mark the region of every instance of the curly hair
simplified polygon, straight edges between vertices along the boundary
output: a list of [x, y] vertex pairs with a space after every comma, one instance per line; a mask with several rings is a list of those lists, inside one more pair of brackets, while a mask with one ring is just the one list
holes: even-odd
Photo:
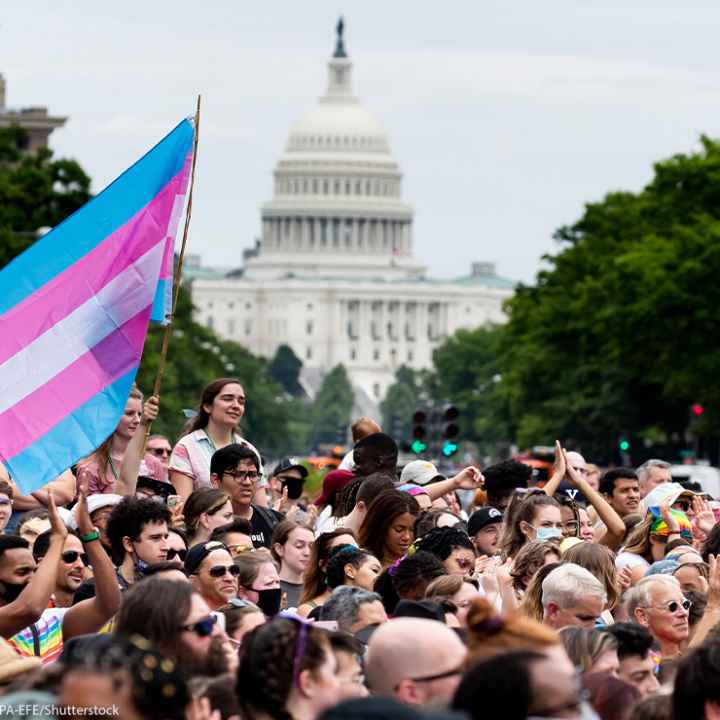
[[131, 541], [137, 541], [145, 526], [152, 523], [160, 523], [164, 522], [169, 526], [171, 519], [170, 512], [166, 506], [150, 499], [133, 497], [126, 497], [114, 507], [107, 523], [107, 535], [110, 542], [112, 552], [117, 564], [121, 563], [126, 554], [123, 543], [123, 537], [129, 537]]
[[522, 521], [532, 525], [538, 508], [545, 506], [560, 507], [559, 503], [551, 497], [541, 492], [528, 494], [518, 502], [514, 503], [508, 511], [504, 533], [501, 542], [502, 554], [504, 558], [514, 557], [528, 540], [521, 530]]
[[443, 561], [447, 559], [455, 549], [462, 548], [471, 550], [474, 555], [476, 551], [474, 544], [465, 531], [454, 527], [435, 527], [426, 534], [415, 541], [413, 545], [416, 551], [420, 550], [431, 553]]
[[374, 557], [369, 551], [351, 546], [341, 546], [332, 553], [326, 567], [326, 585], [331, 589], [346, 584], [345, 566], [350, 565], [357, 570], [370, 558]]
[[[281, 720], [294, 720], [287, 708], [288, 700], [298, 675], [304, 671], [316, 671], [325, 661], [331, 651], [330, 643], [326, 633], [299, 620], [282, 617], [273, 620], [252, 630], [243, 641], [236, 683], [236, 692], [240, 703], [243, 719], [252, 720], [263, 716]], [[298, 647], [303, 641], [303, 652], [298, 654]]]
[[510, 574], [512, 578], [512, 585], [516, 592], [521, 592], [526, 590], [526, 585], [525, 578], [528, 577], [532, 578], [545, 563], [547, 556], [554, 553], [560, 559], [560, 553], [559, 544], [555, 541], [550, 540], [546, 541], [540, 541], [536, 540], [528, 543], [520, 549], [515, 557]]
[[427, 587], [432, 580], [447, 574], [444, 565], [436, 554], [422, 550], [418, 550], [414, 554], [406, 556], [390, 569], [390, 575], [393, 586], [401, 599], [419, 599], [424, 597]]
[[556, 632], [543, 624], [520, 613], [508, 613], [501, 616], [490, 602], [484, 598], [476, 598], [470, 606], [467, 617], [468, 637], [468, 654], [466, 662], [468, 667], [482, 659], [516, 650], [533, 650], [542, 651], [560, 643], [560, 638]]
[[509, 459], [490, 466], [484, 469], [483, 473], [485, 480], [484, 486], [489, 495], [494, 496], [510, 492], [517, 488], [527, 488], [530, 479], [532, 475], [532, 468], [525, 464], [515, 460]]
[[298, 604], [304, 604], [323, 594], [327, 590], [327, 585], [325, 572], [327, 563], [332, 553], [332, 541], [339, 537], [346, 535], [356, 538], [354, 532], [347, 528], [339, 528], [335, 530], [324, 533], [317, 537], [312, 547], [311, 556], [303, 577], [303, 590]]

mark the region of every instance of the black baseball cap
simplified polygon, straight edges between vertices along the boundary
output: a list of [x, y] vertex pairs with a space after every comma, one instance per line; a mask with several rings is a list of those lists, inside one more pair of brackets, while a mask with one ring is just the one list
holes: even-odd
[[197, 570], [205, 558], [213, 551], [219, 549], [223, 549], [229, 552], [225, 544], [219, 541], [209, 541], [197, 544], [188, 549], [184, 564], [185, 569], [188, 574], [195, 574]]
[[291, 457], [281, 459], [272, 471], [271, 476], [272, 477], [292, 469], [296, 469], [300, 471], [302, 479], [305, 479], [308, 475], [308, 470], [297, 458]]
[[495, 523], [501, 523], [503, 520], [503, 513], [494, 507], [486, 506], [475, 511], [468, 520], [468, 536], [473, 537], [484, 528], [489, 525]]

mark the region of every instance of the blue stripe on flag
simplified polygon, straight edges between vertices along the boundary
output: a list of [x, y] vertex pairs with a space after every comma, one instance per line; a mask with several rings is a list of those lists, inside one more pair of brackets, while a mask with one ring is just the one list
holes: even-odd
[[129, 393], [137, 371], [136, 367], [87, 401], [38, 440], [13, 458], [11, 473], [22, 494], [28, 495], [59, 475], [81, 458], [92, 453], [107, 438], [107, 428], [115, 428], [123, 413]]
[[85, 255], [125, 223], [156, 196], [159, 192], [182, 168], [193, 142], [194, 130], [190, 121], [186, 119], [152, 149], [99, 194], [7, 265], [0, 272], [0, 315], [36, 291]]
[[150, 321], [166, 325], [169, 323], [168, 318], [172, 311], [172, 297], [173, 285], [172, 278], [159, 279], [150, 318]]

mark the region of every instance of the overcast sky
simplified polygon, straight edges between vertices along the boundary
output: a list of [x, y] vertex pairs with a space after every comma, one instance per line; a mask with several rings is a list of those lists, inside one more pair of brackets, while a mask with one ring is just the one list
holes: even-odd
[[415, 207], [415, 255], [437, 276], [465, 275], [472, 260], [496, 261], [500, 274], [527, 281], [535, 276], [543, 253], [554, 252], [553, 230], [580, 217], [584, 203], [599, 199], [611, 189], [639, 190], [650, 177], [654, 160], [696, 148], [699, 134], [717, 135], [720, 127], [720, 83], [717, 30], [720, 25], [720, 2], [613, 0], [417, 1], [291, 2], [126, 0], [122, 3], [50, 0], [5, 0], [0, 11], [0, 71], [7, 77], [9, 106], [47, 105], [53, 113], [70, 116], [67, 126], [53, 135], [51, 144], [58, 155], [75, 157], [92, 177], [97, 192], [194, 109], [196, 93], [203, 94], [203, 122], [190, 251], [201, 253], [205, 264], [239, 265], [242, 251], [259, 233], [259, 205], [272, 197], [271, 175], [292, 126], [324, 91], [337, 15], [346, 15], [346, 46], [354, 65], [354, 91], [389, 132], [393, 153], [405, 174], [403, 197]]

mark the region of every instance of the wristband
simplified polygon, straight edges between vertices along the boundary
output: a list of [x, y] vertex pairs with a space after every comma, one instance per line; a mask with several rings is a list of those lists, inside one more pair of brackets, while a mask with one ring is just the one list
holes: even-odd
[[94, 530], [85, 535], [81, 535], [79, 539], [80, 539], [83, 544], [88, 543], [97, 540], [99, 540], [100, 536], [98, 531], [95, 528]]

